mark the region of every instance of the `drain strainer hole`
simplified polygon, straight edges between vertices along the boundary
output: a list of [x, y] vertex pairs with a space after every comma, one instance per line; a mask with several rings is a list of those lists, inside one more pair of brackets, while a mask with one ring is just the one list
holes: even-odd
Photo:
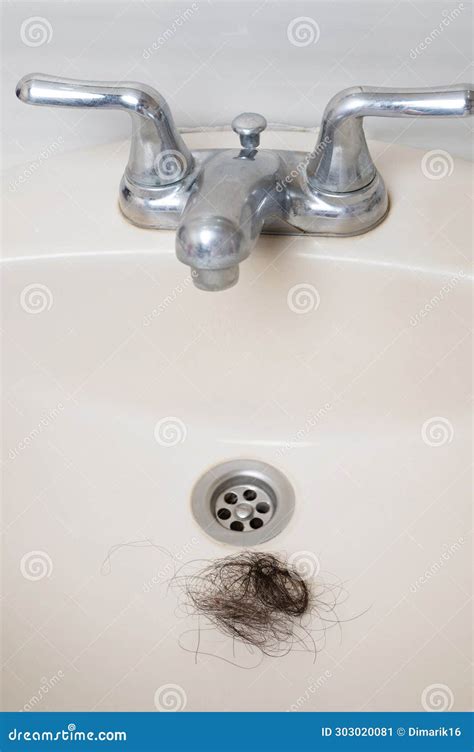
[[242, 522], [236, 521], [235, 521], [231, 523], [230, 528], [231, 530], [238, 531], [240, 532], [244, 530], [244, 526]]
[[270, 510], [270, 505], [265, 502], [261, 502], [256, 505], [256, 511], [262, 514], [268, 513]]
[[258, 518], [253, 518], [249, 523], [251, 528], [253, 529], [257, 529], [263, 526], [263, 522], [262, 519]]
[[234, 493], [230, 492], [225, 494], [224, 499], [226, 503], [231, 504], [236, 504], [238, 500], [238, 496]]
[[217, 515], [220, 519], [225, 520], [229, 519], [231, 516], [231, 512], [227, 509], [223, 508], [219, 510], [218, 509]]
[[246, 490], [245, 490], [243, 494], [244, 498], [248, 501], [252, 501], [256, 499], [257, 495], [257, 494], [254, 490], [248, 489]]

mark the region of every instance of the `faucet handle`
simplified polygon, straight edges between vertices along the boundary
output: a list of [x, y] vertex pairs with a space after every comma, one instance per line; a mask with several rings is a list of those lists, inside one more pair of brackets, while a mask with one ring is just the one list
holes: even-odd
[[263, 116], [257, 113], [245, 112], [235, 117], [232, 123], [232, 129], [239, 135], [241, 146], [246, 149], [254, 149], [258, 147], [260, 142], [260, 134], [267, 126], [267, 121]]
[[367, 186], [375, 176], [376, 170], [368, 149], [363, 129], [363, 118], [369, 116], [394, 117], [464, 117], [473, 115], [474, 89], [472, 84], [452, 84], [452, 85], [413, 89], [396, 89], [381, 87], [358, 86], [345, 89], [331, 99], [325, 110], [316, 147], [310, 156], [306, 173], [310, 184], [314, 189], [334, 193], [354, 192]]
[[25, 76], [17, 83], [16, 95], [23, 102], [33, 105], [101, 109], [114, 109], [129, 112], [132, 120], [132, 135], [129, 159], [125, 174], [133, 184], [143, 187], [157, 188], [175, 183], [183, 179], [193, 169], [193, 157], [176, 128], [165, 98], [151, 86], [134, 82], [123, 82], [119, 83], [70, 79], [38, 73]]

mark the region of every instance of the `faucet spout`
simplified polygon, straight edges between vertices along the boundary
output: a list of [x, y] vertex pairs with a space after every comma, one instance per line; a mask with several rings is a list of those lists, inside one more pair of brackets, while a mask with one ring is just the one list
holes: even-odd
[[226, 150], [218, 153], [207, 162], [195, 181], [178, 227], [176, 238], [176, 252], [179, 260], [192, 267], [194, 284], [200, 289], [213, 291], [227, 289], [237, 282], [239, 274], [239, 265], [251, 252], [261, 232], [266, 219], [282, 215], [282, 196], [278, 193], [277, 185], [281, 169], [281, 159], [276, 153], [245, 148], [241, 150]]

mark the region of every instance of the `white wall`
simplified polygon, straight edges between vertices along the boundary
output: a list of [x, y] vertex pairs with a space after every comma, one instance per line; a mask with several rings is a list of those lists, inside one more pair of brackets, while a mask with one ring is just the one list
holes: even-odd
[[[28, 108], [14, 98], [15, 82], [27, 72], [38, 71], [79, 78], [143, 81], [156, 86], [168, 99], [179, 127], [228, 123], [240, 110], [259, 110], [268, 120], [306, 126], [318, 126], [326, 102], [338, 89], [357, 84], [415, 87], [458, 82], [472, 78], [472, 6], [469, 0], [462, 2], [423, 0], [343, 0], [275, 0], [187, 0], [176, 2], [159, 0], [95, 2], [72, 0], [51, 2], [11, 0], [3, 5], [3, 55], [2, 59], [4, 160], [7, 165], [29, 161], [58, 139], [65, 150], [129, 136], [129, 119], [121, 113]], [[442, 147], [455, 155], [470, 156], [472, 119], [453, 121], [372, 119], [365, 124], [370, 137], [429, 148]], [[301, 16], [307, 17], [314, 40], [300, 45], [290, 42], [289, 25]], [[41, 17], [37, 38], [31, 27], [31, 17]]]

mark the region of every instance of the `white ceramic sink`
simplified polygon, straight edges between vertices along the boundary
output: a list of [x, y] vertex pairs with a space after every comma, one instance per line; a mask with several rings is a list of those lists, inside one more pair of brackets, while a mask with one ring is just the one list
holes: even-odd
[[[470, 267], [472, 196], [470, 165], [441, 153], [442, 170], [431, 177], [424, 152], [375, 142], [371, 150], [390, 191], [390, 215], [376, 230], [356, 238], [262, 237], [252, 257], [242, 264], [239, 285], [219, 294], [194, 289], [187, 269], [174, 258], [174, 233], [142, 230], [127, 223], [117, 209], [118, 186], [128, 144], [105, 145], [89, 151], [56, 154], [6, 175], [4, 322], [4, 646], [6, 710], [154, 710], [164, 697], [187, 710], [423, 710], [440, 695], [447, 708], [466, 710], [470, 705], [470, 486], [471, 288]], [[233, 666], [228, 641], [208, 633], [197, 658], [181, 646], [194, 650], [196, 621], [177, 611], [177, 592], [166, 587], [173, 568], [169, 558], [154, 546], [165, 546], [180, 563], [223, 556], [237, 550], [208, 538], [189, 512], [193, 484], [212, 465], [234, 458], [261, 459], [279, 468], [292, 483], [296, 496], [295, 515], [282, 533], [260, 549], [298, 555], [315, 569], [318, 585], [343, 581], [347, 596], [335, 611], [343, 624], [318, 636], [318, 659], [298, 650], [276, 660], [241, 650]], [[312, 150], [315, 134], [266, 132], [261, 146]], [[186, 136], [191, 148], [232, 146], [234, 133], [205, 133]], [[166, 418], [175, 421], [163, 439], [156, 441], [155, 424]], [[149, 540], [155, 545], [114, 547]]]

